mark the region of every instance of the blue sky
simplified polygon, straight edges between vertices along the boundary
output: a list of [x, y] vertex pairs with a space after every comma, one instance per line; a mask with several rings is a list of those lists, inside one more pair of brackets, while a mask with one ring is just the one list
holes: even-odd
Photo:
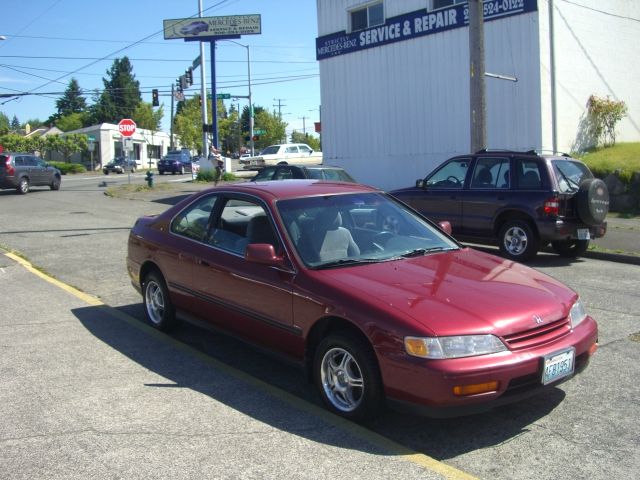
[[[0, 111], [12, 119], [15, 114], [21, 122], [34, 118], [44, 120], [55, 111], [55, 102], [66, 88], [71, 77], [75, 77], [84, 91], [103, 87], [102, 79], [116, 57], [129, 56], [145, 102], [150, 102], [152, 88], [168, 91], [175, 81], [199, 54], [199, 43], [179, 40], [164, 40], [162, 32], [163, 20], [197, 16], [198, 0], [113, 0], [106, 2], [91, 2], [76, 0], [33, 0], [26, 2], [3, 0], [0, 34], [7, 38], [0, 42], [0, 94], [31, 91], [42, 94], [22, 97], [17, 100], [0, 99]], [[250, 46], [253, 104], [273, 111], [281, 98], [283, 120], [289, 124], [287, 131], [302, 130], [304, 123], [308, 133], [313, 133], [313, 122], [319, 120], [320, 93], [318, 64], [315, 59], [315, 39], [317, 35], [316, 0], [202, 0], [204, 16], [261, 14], [262, 34], [243, 36], [238, 42]], [[247, 96], [247, 49], [228, 42], [218, 42], [216, 53], [217, 92]], [[162, 124], [167, 129], [171, 98], [163, 96], [165, 117]], [[199, 92], [200, 74], [199, 68], [194, 74], [195, 84], [186, 94]], [[207, 44], [207, 82], [210, 83], [209, 48]], [[247, 104], [247, 99], [239, 99], [240, 109]]]

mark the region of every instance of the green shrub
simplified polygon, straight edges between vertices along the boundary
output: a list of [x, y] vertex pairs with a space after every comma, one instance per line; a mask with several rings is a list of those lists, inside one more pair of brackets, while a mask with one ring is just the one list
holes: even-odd
[[71, 173], [71, 174], [80, 173], [84, 173], [87, 171], [84, 165], [76, 163], [54, 162], [47, 162], [52, 166], [60, 170], [61, 174], [65, 175]]
[[[198, 172], [196, 179], [197, 182], [215, 182], [216, 178], [216, 174], [215, 170], [206, 170]], [[230, 172], [225, 172], [222, 176], [221, 181], [232, 181], [238, 179]]]

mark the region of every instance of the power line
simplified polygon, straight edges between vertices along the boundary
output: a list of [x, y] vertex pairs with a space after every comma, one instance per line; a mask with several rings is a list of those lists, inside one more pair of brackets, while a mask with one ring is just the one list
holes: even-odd
[[615, 17], [617, 18], [624, 19], [636, 22], [640, 22], [640, 19], [627, 16], [620, 15], [605, 11], [597, 9], [584, 5], [575, 2], [570, 0], [560, 0], [569, 4], [592, 11], [609, 16]]
[[[78, 73], [76, 72], [101, 61], [110, 61], [118, 59], [118, 57], [111, 57], [114, 53], [104, 57], [80, 57], [58, 56], [37, 56], [15, 55], [0, 55], [0, 58], [34, 59], [61, 60], [94, 60], [94, 62], [78, 69], [72, 73]], [[166, 62], [172, 62], [191, 63], [193, 59], [178, 59], [156, 58], [129, 58], [130, 61]], [[274, 60], [252, 60], [252, 63], [279, 64], [316, 64], [318, 61], [292, 61], [288, 60], [284, 61]], [[216, 63], [246, 63], [246, 60], [218, 60], [217, 58]]]

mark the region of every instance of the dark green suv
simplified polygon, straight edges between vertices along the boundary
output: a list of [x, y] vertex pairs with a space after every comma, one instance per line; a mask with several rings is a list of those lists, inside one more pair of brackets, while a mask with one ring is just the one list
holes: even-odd
[[584, 253], [588, 247], [590, 239], [604, 236], [606, 232], [605, 218], [609, 208], [609, 195], [605, 182], [595, 178], [585, 164], [567, 155], [541, 155], [536, 152], [496, 151], [482, 150], [474, 154], [459, 156], [449, 159], [424, 178], [417, 181], [414, 187], [389, 192], [435, 222], [450, 220], [454, 236], [460, 240], [488, 244], [498, 244], [503, 255], [508, 258], [521, 261], [531, 258], [543, 247], [549, 244], [560, 255], [574, 257]]
[[5, 152], [0, 154], [0, 189], [16, 189], [17, 193], [22, 194], [27, 194], [32, 186], [49, 186], [51, 190], [59, 190], [61, 185], [61, 174], [59, 170], [49, 165], [41, 158], [28, 153], [19, 153]]

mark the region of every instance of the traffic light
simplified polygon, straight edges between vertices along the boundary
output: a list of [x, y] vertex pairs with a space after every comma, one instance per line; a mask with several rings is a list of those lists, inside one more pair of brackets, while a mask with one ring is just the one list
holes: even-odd
[[252, 139], [254, 142], [259, 140], [260, 136], [259, 138], [259, 135], [254, 135], [252, 138]]
[[176, 84], [177, 90], [181, 92], [183, 91], [182, 84], [182, 78], [184, 77], [181, 77], [176, 80]]
[[189, 88], [192, 84], [193, 86], [193, 71], [192, 67], [189, 67], [186, 71], [185, 73], [187, 85]]
[[152, 106], [156, 107], [159, 106], [159, 93], [158, 89], [153, 89], [152, 92]]
[[189, 86], [187, 83], [186, 77], [187, 76], [183, 75], [179, 77], [180, 83], [180, 89], [183, 90], [188, 88]]

